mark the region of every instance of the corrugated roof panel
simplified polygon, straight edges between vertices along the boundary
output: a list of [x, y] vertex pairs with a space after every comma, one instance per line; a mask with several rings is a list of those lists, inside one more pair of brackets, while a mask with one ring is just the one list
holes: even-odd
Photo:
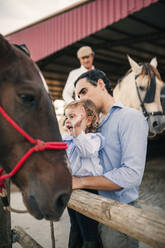
[[31, 51], [32, 58], [37, 61], [55, 52], [60, 50], [69, 45], [99, 30], [104, 28], [112, 23], [116, 22], [134, 12], [153, 3], [159, 0], [95, 0], [64, 13], [37, 24], [25, 29], [19, 31], [8, 36], [7, 37], [11, 42], [20, 44], [25, 43]]

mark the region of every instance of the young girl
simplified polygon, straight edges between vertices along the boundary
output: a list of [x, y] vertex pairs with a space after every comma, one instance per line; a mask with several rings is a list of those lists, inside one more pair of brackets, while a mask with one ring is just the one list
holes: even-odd
[[[65, 135], [63, 139], [68, 145], [67, 153], [70, 164], [70, 168], [73, 176], [81, 177], [82, 176], [99, 176], [103, 174], [103, 169], [100, 163], [98, 156], [99, 151], [103, 148], [104, 139], [100, 133], [95, 133], [97, 129], [99, 120], [95, 105], [92, 101], [88, 100], [84, 100], [80, 101], [76, 101], [72, 102], [66, 106], [65, 111], [66, 120], [65, 121], [65, 126], [68, 131], [69, 135]], [[95, 221], [69, 208], [68, 207], [68, 211], [70, 218], [71, 224], [69, 242], [69, 248], [100, 248], [101, 246], [97, 230], [98, 222]], [[91, 190], [87, 190], [93, 193], [97, 193], [97, 191]]]

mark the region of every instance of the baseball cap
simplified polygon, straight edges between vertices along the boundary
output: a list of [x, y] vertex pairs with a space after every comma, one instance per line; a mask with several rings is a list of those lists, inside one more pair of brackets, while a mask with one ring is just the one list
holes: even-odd
[[91, 54], [94, 55], [94, 53], [91, 47], [87, 46], [84, 46], [80, 48], [77, 52], [77, 56], [79, 59], [83, 57], [91, 55]]

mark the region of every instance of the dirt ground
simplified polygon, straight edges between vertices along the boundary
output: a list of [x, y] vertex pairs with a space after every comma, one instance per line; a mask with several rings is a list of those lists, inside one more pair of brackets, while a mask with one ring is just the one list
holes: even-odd
[[[26, 233], [27, 233], [44, 248], [51, 248], [50, 224], [48, 221], [43, 220], [39, 221], [32, 217], [31, 215], [27, 214], [20, 214], [12, 213], [12, 228], [14, 228], [14, 226], [19, 226], [23, 228]], [[66, 209], [65, 211], [59, 222], [55, 222], [54, 225], [54, 230], [56, 241], [56, 248], [67, 248], [69, 231], [69, 219]], [[24, 209], [24, 207], [21, 194], [19, 192], [15, 192], [11, 194], [11, 204], [13, 208], [20, 209]], [[151, 247], [141, 242], [139, 248], [151, 248]], [[16, 244], [13, 244], [13, 248], [21, 248], [21, 247], [18, 243], [14, 243]]]
[[[27, 233], [44, 248], [51, 248], [50, 224], [50, 222], [49, 221], [41, 220], [37, 220], [33, 217], [27, 213], [26, 214], [22, 214], [12, 213], [11, 218], [12, 224], [12, 228], [16, 227], [14, 226], [19, 226], [23, 228], [26, 233]], [[69, 231], [69, 220], [66, 209], [65, 211], [59, 222], [54, 222], [54, 231], [56, 242], [56, 248], [67, 248], [68, 239]], [[25, 209], [22, 199], [21, 193], [17, 192], [13, 192], [11, 195], [11, 206], [16, 209], [21, 209], [21, 210]], [[13, 244], [13, 248], [21, 248], [21, 247], [18, 243], [14, 243], [16, 244]]]

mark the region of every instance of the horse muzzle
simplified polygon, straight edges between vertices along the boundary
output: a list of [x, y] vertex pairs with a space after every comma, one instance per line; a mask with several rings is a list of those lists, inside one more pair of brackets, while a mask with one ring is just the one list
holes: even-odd
[[26, 206], [30, 214], [34, 216], [35, 218], [40, 220], [43, 219], [49, 220], [58, 221], [63, 213], [64, 210], [70, 197], [70, 192], [69, 192], [63, 191], [65, 192], [59, 192], [61, 193], [55, 195], [54, 198], [44, 202], [43, 199], [39, 199], [39, 197], [35, 195], [35, 193], [29, 195], [23, 194], [23, 197], [24, 203]]
[[158, 134], [162, 133], [165, 129], [165, 115], [161, 114], [156, 114], [158, 115], [149, 115], [148, 120], [149, 129], [150, 133], [155, 134], [155, 135]]

